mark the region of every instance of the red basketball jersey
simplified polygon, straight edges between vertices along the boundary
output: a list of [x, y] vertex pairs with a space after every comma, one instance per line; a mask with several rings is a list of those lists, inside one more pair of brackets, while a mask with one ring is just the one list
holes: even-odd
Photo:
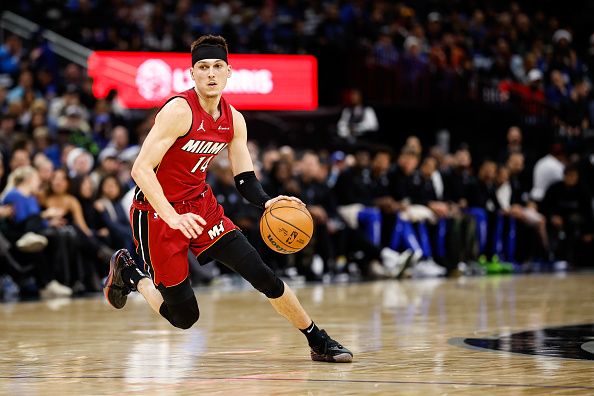
[[[185, 99], [191, 108], [193, 121], [189, 131], [184, 135], [178, 138], [168, 150], [155, 170], [157, 178], [163, 189], [165, 196], [170, 203], [196, 200], [205, 190], [206, 171], [212, 159], [220, 152], [225, 149], [233, 137], [234, 133], [232, 112], [230, 106], [222, 96], [220, 100], [221, 115], [216, 121], [200, 105], [196, 91], [192, 88], [169, 98], [166, 103], [177, 97]], [[137, 187], [134, 198], [139, 201], [146, 201], [143, 192]]]

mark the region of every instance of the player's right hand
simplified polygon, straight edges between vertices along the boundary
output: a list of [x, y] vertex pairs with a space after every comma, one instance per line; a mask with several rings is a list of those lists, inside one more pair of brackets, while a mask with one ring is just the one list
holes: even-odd
[[205, 220], [200, 216], [196, 214], [192, 213], [186, 213], [182, 214], [179, 214], [167, 223], [173, 229], [177, 229], [181, 231], [188, 239], [197, 238], [203, 231], [203, 226], [207, 224]]

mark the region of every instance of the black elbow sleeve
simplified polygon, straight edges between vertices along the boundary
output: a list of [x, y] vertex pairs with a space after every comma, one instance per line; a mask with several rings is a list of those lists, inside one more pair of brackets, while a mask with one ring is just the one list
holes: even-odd
[[263, 209], [266, 202], [271, 199], [263, 189], [261, 184], [253, 171], [248, 171], [239, 174], [234, 177], [236, 187], [242, 196], [251, 203]]

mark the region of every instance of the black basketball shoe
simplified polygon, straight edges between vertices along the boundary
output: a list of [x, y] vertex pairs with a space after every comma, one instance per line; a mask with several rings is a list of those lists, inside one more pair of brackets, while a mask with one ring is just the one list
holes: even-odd
[[122, 270], [127, 267], [132, 267], [136, 268], [136, 264], [127, 249], [120, 249], [113, 254], [110, 260], [110, 268], [109, 273], [104, 285], [103, 291], [107, 300], [114, 308], [119, 309], [123, 308], [127, 301], [127, 295], [135, 289], [128, 283], [123, 281], [122, 276]]
[[323, 329], [319, 331], [323, 340], [319, 345], [311, 348], [311, 359], [314, 361], [318, 361], [340, 363], [348, 363], [352, 362], [353, 355], [352, 352], [333, 339]]

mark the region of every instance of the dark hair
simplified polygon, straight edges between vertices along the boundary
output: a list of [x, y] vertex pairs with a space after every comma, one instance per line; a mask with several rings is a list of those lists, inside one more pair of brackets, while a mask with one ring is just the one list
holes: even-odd
[[123, 195], [123, 187], [118, 178], [114, 175], [105, 175], [101, 180], [98, 187], [97, 191], [97, 195], [100, 197], [104, 196], [103, 195], [103, 187], [107, 180], [112, 179], [114, 180], [120, 191], [118, 197], [115, 199], [120, 199]]
[[222, 36], [216, 35], [204, 35], [195, 40], [191, 45], [190, 52], [193, 52], [195, 48], [202, 45], [206, 45], [220, 47], [224, 49], [228, 54], [228, 48], [226, 40]]

